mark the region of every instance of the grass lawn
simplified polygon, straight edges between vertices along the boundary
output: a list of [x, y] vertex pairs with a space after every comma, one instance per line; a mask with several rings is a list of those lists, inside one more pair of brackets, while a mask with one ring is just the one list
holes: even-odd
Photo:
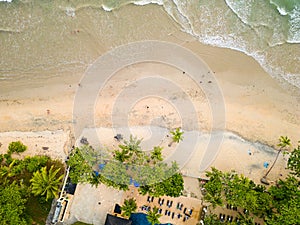
[[26, 206], [26, 213], [32, 220], [32, 225], [33, 223], [37, 224], [41, 224], [39, 225], [45, 224], [45, 223], [51, 207], [51, 201], [45, 202], [41, 202], [39, 198], [40, 197], [30, 196], [28, 199]]

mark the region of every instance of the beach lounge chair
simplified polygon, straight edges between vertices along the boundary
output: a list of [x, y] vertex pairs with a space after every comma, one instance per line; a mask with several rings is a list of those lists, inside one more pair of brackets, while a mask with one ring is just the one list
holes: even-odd
[[117, 134], [117, 135], [113, 137], [118, 141], [119, 141], [123, 140], [123, 136], [121, 134]]
[[181, 211], [183, 207], [183, 203], [181, 203], [179, 208]]

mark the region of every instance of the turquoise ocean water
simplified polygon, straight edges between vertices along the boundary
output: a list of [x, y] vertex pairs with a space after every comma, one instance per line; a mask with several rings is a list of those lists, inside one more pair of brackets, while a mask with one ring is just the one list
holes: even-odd
[[[37, 76], [47, 71], [57, 75], [67, 72], [71, 73], [87, 67], [92, 60], [100, 53], [93, 49], [105, 49], [104, 43], [114, 41], [114, 46], [123, 42], [117, 40], [118, 36], [129, 41], [135, 41], [136, 33], [133, 26], [125, 23], [132, 20], [128, 19], [133, 10], [141, 11], [135, 21], [143, 20], [143, 14], [147, 13], [147, 9], [139, 8], [150, 4], [164, 11], [177, 25], [179, 29], [195, 37], [199, 42], [213, 46], [229, 48], [241, 51], [253, 57], [273, 77], [283, 82], [289, 82], [300, 89], [300, 0], [190, 0], [186, 1], [174, 0], [73, 0], [66, 1], [58, 0], [53, 1], [39, 0], [14, 0], [7, 2], [1, 1], [0, 6], [0, 76], [0, 80], [15, 79], [20, 79], [25, 76]], [[155, 28], [156, 24], [161, 22], [154, 18], [151, 22], [149, 14], [145, 23]], [[78, 40], [67, 37], [70, 33], [82, 37]], [[127, 12], [128, 18], [121, 13], [128, 7], [131, 11]], [[145, 33], [144, 37], [148, 37], [144, 29], [137, 32]], [[94, 44], [86, 45], [85, 39]], [[84, 29], [86, 33], [82, 34], [80, 29]]]

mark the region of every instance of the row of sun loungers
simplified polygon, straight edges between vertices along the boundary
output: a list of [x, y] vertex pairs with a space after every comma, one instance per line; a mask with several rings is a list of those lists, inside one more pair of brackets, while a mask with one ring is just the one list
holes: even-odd
[[[225, 216], [227, 215], [220, 213], [219, 216], [220, 221], [223, 222], [227, 221], [228, 222], [232, 222], [236, 221], [234, 222], [239, 222], [239, 218], [237, 217], [234, 218], [233, 216], [229, 215]], [[260, 225], [259, 223], [255, 223], [255, 225]]]
[[177, 204], [176, 208], [180, 210], [182, 210], [183, 204], [181, 203], [177, 203]]
[[[167, 200], [166, 204], [170, 209], [172, 207], [173, 203], [173, 201], [169, 200]], [[161, 207], [164, 203], [164, 199], [159, 198], [158, 203]]]
[[169, 216], [171, 216], [172, 219], [177, 218], [177, 219], [181, 219], [183, 216], [183, 221], [185, 221], [189, 219], [190, 217], [190, 216], [185, 214], [183, 215], [179, 213], [172, 212], [168, 210], [165, 210], [165, 211], [164, 215]]
[[[220, 213], [219, 216], [220, 221], [222, 222], [226, 221], [229, 222], [233, 222], [234, 221], [234, 217], [230, 215], [227, 215], [227, 216], [224, 214]], [[237, 216], [235, 219], [235, 222], [238, 222], [239, 220]]]
[[149, 203], [154, 201], [154, 197], [152, 196], [153, 197], [149, 196], [148, 195], [147, 200]]
[[230, 204], [228, 204], [227, 203], [226, 208], [232, 210], [237, 211], [237, 207], [234, 206]]
[[[178, 202], [176, 205], [176, 209], [181, 211], [182, 209], [183, 211], [184, 212], [180, 213], [173, 212], [167, 209], [163, 211], [163, 209], [162, 208], [158, 208], [158, 213], [162, 215], [169, 216], [173, 219], [175, 218], [180, 219], [182, 218], [183, 221], [187, 221], [191, 216], [193, 212], [193, 209], [183, 208], [183, 203]], [[162, 198], [159, 198], [158, 200], [158, 204], [162, 207], [165, 203], [167, 207], [170, 208], [173, 206], [173, 201], [171, 200], [166, 200]], [[151, 210], [151, 208], [150, 206], [142, 205], [144, 206], [140, 207], [143, 212], [143, 210], [147, 211]], [[148, 196], [146, 200], [150, 203], [154, 201], [154, 197]]]
[[[187, 214], [190, 216], [192, 215], [193, 210], [191, 209], [184, 208], [184, 212], [182, 213]], [[176, 206], [176, 209], [181, 210], [183, 209], [183, 203], [178, 202]], [[173, 201], [171, 200], [167, 200], [166, 205], [170, 208], [172, 207], [173, 203]], [[164, 199], [159, 198], [158, 201], [158, 203], [161, 207], [164, 203]], [[150, 197], [151, 196], [148, 196], [148, 200]], [[153, 198], [152, 201], [150, 201], [151, 202], [153, 202]], [[149, 199], [148, 201], [149, 203]]]
[[142, 211], [143, 210], [148, 211], [152, 209], [150, 208], [152, 207], [144, 205], [140, 207]]

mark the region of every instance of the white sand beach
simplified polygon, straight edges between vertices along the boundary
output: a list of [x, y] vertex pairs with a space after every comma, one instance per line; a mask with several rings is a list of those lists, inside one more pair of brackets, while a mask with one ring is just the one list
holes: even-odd
[[[266, 160], [271, 162], [273, 155], [262, 157], [263, 153], [248, 157], [245, 153], [249, 146], [254, 151], [260, 151], [253, 147], [253, 142], [259, 142], [276, 148], [280, 134], [290, 136], [293, 144], [299, 140], [300, 115], [299, 96], [293, 96], [266, 73], [260, 67], [252, 58], [236, 51], [205, 46], [195, 42], [188, 42], [182, 46], [193, 50], [207, 65], [214, 74], [219, 86], [223, 93], [226, 112], [226, 132], [232, 132], [249, 141], [247, 145], [237, 140], [231, 139], [222, 143], [219, 155], [213, 165], [221, 169], [234, 169], [252, 177], [260, 176], [263, 170], [261, 163]], [[9, 141], [22, 139], [29, 147], [28, 154], [41, 154], [40, 147], [45, 144], [49, 149], [48, 154], [63, 159], [74, 142], [72, 133], [73, 129], [73, 122], [72, 114], [74, 97], [81, 81], [60, 83], [56, 81], [49, 82], [48, 87], [31, 88], [19, 90], [15, 90], [1, 94], [0, 111], [1, 131], [0, 142], [2, 143], [1, 152], [4, 152]], [[155, 63], [142, 63], [125, 68], [117, 72], [99, 93], [98, 101], [95, 105], [95, 127], [111, 128], [112, 123], [112, 111], [118, 95], [128, 88], [135, 88], [128, 85], [143, 77], [156, 76], [161, 76], [181, 87], [195, 107], [198, 114], [199, 132], [209, 133], [211, 128], [210, 120], [211, 116], [209, 103], [205, 97], [205, 93], [179, 70], [166, 65]], [[141, 99], [137, 102], [131, 102], [133, 95], [125, 96], [132, 107], [127, 121], [130, 126], [158, 125], [170, 130], [181, 125], [181, 119], [183, 115], [178, 114], [175, 107], [160, 96], [166, 95], [162, 89], [161, 93], [157, 92], [155, 96]], [[255, 158], [259, 156], [260, 173], [256, 172], [257, 168], [250, 168]], [[198, 165], [193, 166], [193, 162], [189, 162], [187, 170], [196, 175]], [[38, 134], [27, 132], [46, 131], [50, 132]], [[135, 132], [136, 136], [142, 138], [143, 133]], [[195, 161], [202, 157], [198, 153], [197, 157], [192, 157]], [[279, 166], [277, 174], [282, 172], [283, 166]], [[43, 144], [38, 140], [39, 136], [43, 137]], [[20, 131], [16, 136], [14, 131]], [[161, 118], [166, 119], [161, 123]], [[113, 137], [109, 133], [109, 138]], [[35, 138], [26, 138], [30, 136]]]

